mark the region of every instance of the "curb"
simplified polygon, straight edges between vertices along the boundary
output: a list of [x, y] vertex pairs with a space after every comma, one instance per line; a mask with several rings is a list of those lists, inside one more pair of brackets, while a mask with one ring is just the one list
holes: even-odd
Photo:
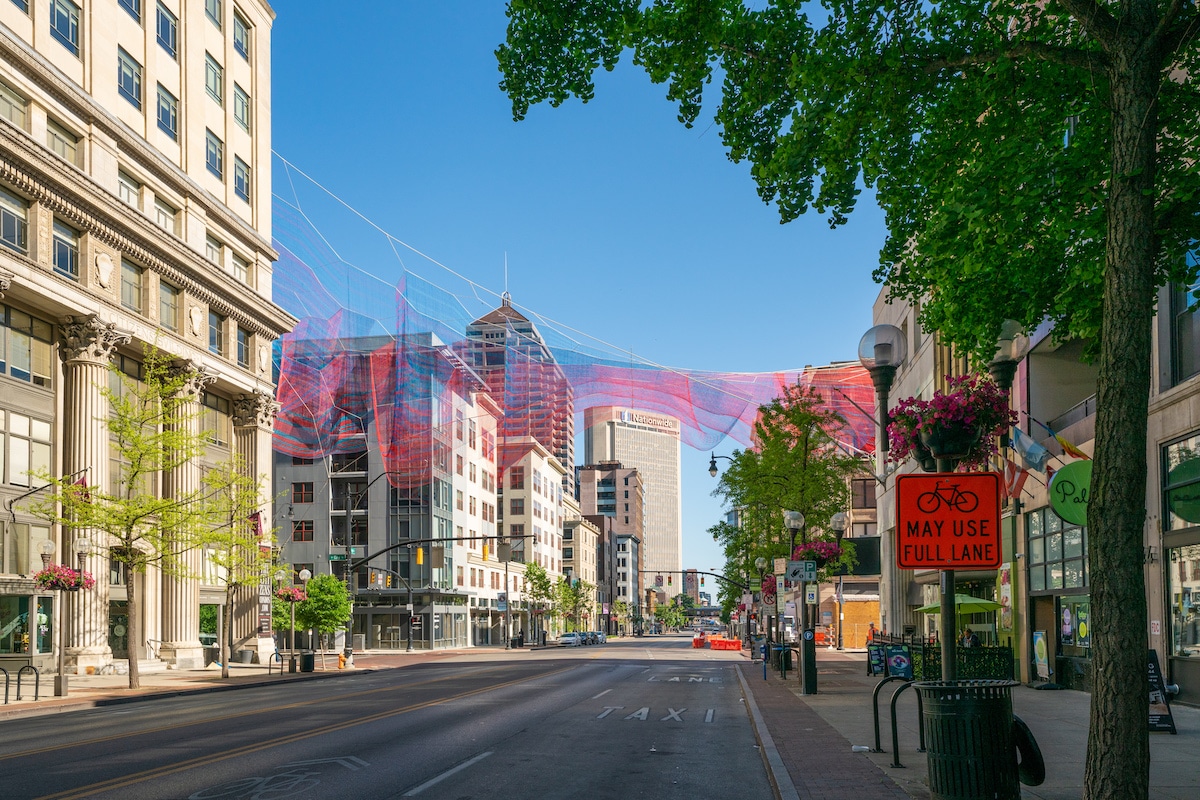
[[753, 723], [756, 737], [759, 742], [764, 764], [778, 800], [799, 800], [799, 795], [795, 787], [760, 713], [751, 690], [741, 669], [734, 669], [738, 676], [748, 713]]

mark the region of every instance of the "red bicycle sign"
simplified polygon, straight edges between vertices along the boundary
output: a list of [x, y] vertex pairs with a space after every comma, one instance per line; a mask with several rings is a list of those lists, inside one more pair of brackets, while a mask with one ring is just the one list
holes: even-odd
[[1000, 530], [1000, 474], [990, 473], [948, 473], [903, 475], [897, 478], [896, 535], [897, 566], [904, 569], [981, 569], [998, 567], [1002, 557]]

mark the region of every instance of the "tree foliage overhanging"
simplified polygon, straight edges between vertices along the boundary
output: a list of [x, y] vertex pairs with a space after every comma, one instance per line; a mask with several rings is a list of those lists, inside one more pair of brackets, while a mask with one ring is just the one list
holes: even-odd
[[1146, 797], [1150, 777], [1145, 682], [1145, 578], [1142, 568], [1153, 315], [1159, 289], [1169, 281], [1193, 286], [1198, 268], [1189, 253], [1199, 234], [1200, 157], [1194, 126], [1200, 107], [1194, 76], [1200, 75], [1200, 7], [1183, 0], [953, 0], [906, 2], [681, 0], [510, 0], [508, 38], [496, 53], [517, 120], [536, 103], [592, 98], [598, 69], [611, 70], [627, 50], [678, 106], [680, 120], [689, 126], [700, 116], [705, 87], [721, 82], [714, 120], [733, 161], [748, 160], [761, 197], [777, 204], [784, 222], [814, 207], [835, 226], [844, 222], [865, 186], [873, 188], [890, 230], [874, 277], [920, 307], [923, 326], [983, 361], [990, 357], [1002, 322], [1011, 317], [1031, 331], [1049, 321], [1058, 339], [1081, 338], [1098, 365], [1095, 464], [1088, 516], [1094, 683], [1083, 794], [1088, 798]]

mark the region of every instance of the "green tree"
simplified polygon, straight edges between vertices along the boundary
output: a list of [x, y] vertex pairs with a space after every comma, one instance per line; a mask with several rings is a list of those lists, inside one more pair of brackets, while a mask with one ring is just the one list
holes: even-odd
[[677, 630], [683, 627], [686, 623], [686, 615], [683, 607], [677, 602], [678, 598], [673, 598], [671, 602], [656, 609], [656, 615], [659, 622], [668, 630], [673, 629]]
[[239, 588], [257, 587], [265, 580], [272, 563], [273, 532], [259, 530], [262, 480], [248, 476], [241, 458], [215, 466], [205, 474], [204, 481], [209, 493], [212, 528], [201, 533], [200, 540], [209, 564], [215, 568], [209, 578], [225, 589], [225, 633], [220, 644], [222, 676], [228, 679], [234, 616]]
[[[312, 577], [306, 584], [306, 599], [298, 603], [296, 609], [297, 624], [300, 628], [314, 630], [322, 638], [339, 630], [344, 629], [352, 614], [352, 604], [349, 591], [345, 582], [328, 573]], [[324, 647], [321, 647], [322, 661], [322, 669], [325, 665], [324, 656]]]
[[1084, 793], [1088, 799], [1147, 796], [1149, 760], [1145, 682], [1146, 605], [1141, 553], [1145, 511], [1147, 416], [1151, 368], [1151, 326], [1158, 289], [1169, 281], [1192, 286], [1198, 270], [1186, 257], [1200, 237], [1198, 143], [1194, 133], [1200, 8], [1180, 0], [1052, 0], [1046, 3], [986, 0], [927, 3], [771, 0], [752, 9], [738, 0], [510, 0], [508, 42], [496, 52], [516, 119], [522, 118], [533, 103], [591, 99], [599, 66], [611, 70], [626, 49], [655, 82], [666, 82], [681, 121], [691, 126], [702, 111], [703, 90], [720, 70], [721, 94], [714, 121], [733, 161], [748, 160], [760, 195], [788, 221], [813, 206], [839, 226], [853, 209], [864, 185], [874, 188], [890, 232], [875, 274], [897, 296], [922, 302], [922, 324], [984, 362], [1006, 317], [1032, 329], [1049, 319], [1059, 339], [1083, 338], [1099, 367], [1093, 483], [1088, 513], [1094, 683]]
[[627, 601], [621, 600], [617, 600], [613, 605], [613, 611], [618, 621], [619, 626], [624, 630], [628, 630], [632, 623], [631, 610], [631, 606]]
[[99, 538], [93, 545], [103, 550], [109, 560], [126, 568], [129, 657], [128, 685], [132, 690], [141, 687], [137, 651], [144, 638], [141, 608], [144, 576], [151, 565], [172, 578], [192, 579], [185, 556], [201, 544], [201, 536], [211, 525], [221, 487], [211, 482], [198, 489], [161, 496], [154, 490], [158, 477], [203, 456], [205, 449], [204, 435], [193, 431], [191, 409], [198, 376], [196, 369], [174, 365], [172, 357], [146, 345], [139, 380], [110, 365], [110, 385], [100, 389], [110, 408], [106, 423], [117, 465], [106, 486], [76, 484], [71, 478], [42, 473], [37, 476], [56, 491], [31, 503], [27, 509], [34, 515], [67, 528], [95, 531]]
[[565, 627], [578, 631], [583, 630], [582, 623], [583, 619], [589, 617], [593, 606], [595, 585], [578, 579], [571, 581], [560, 577], [556, 582], [554, 587], [557, 608], [564, 618]]
[[546, 571], [542, 566], [536, 563], [527, 563], [525, 571], [525, 596], [531, 608], [532, 617], [535, 621], [531, 633], [534, 643], [540, 643], [539, 631], [543, 629], [545, 616], [553, 610], [554, 588]]

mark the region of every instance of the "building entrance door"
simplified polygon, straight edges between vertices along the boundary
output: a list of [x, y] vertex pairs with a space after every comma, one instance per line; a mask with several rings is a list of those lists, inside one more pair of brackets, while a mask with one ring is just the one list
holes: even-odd
[[125, 601], [110, 601], [108, 641], [114, 659], [129, 659], [128, 638], [128, 626], [127, 605]]

